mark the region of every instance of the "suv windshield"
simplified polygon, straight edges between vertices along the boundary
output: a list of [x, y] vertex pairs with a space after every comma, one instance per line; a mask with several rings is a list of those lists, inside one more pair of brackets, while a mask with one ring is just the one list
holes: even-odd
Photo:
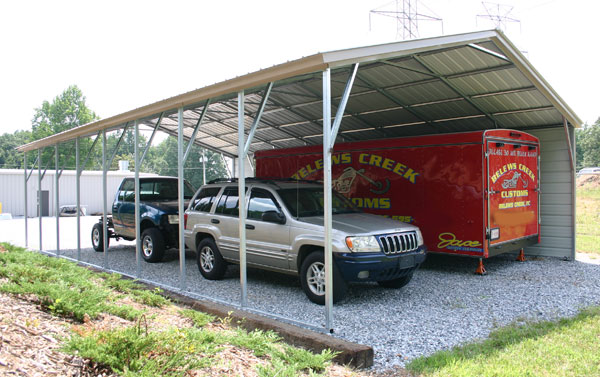
[[[276, 190], [293, 217], [300, 217], [321, 216], [324, 214], [323, 189], [318, 187], [305, 188], [301, 188], [284, 189]], [[335, 191], [333, 191], [332, 200], [332, 214], [356, 213], [361, 211], [355, 207], [350, 201]]]

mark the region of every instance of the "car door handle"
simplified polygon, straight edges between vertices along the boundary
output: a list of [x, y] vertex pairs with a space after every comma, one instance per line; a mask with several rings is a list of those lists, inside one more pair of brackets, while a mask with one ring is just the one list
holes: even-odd
[[219, 224], [221, 222], [217, 219], [211, 219], [211, 223], [215, 224]]
[[251, 230], [255, 229], [255, 226], [250, 224], [246, 224], [246, 229], [250, 229]]

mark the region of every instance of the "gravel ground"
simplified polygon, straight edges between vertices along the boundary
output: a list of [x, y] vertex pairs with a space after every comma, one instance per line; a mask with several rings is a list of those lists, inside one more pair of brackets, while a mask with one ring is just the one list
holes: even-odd
[[[355, 342], [372, 346], [375, 351], [375, 370], [382, 370], [405, 364], [408, 360], [469, 341], [484, 338], [497, 327], [517, 321], [533, 320], [537, 321], [575, 315], [580, 308], [600, 303], [600, 265], [578, 261], [570, 262], [554, 258], [533, 258], [524, 263], [514, 262], [514, 256], [499, 256], [486, 261], [487, 276], [474, 275], [477, 260], [430, 255], [424, 266], [416, 272], [411, 283], [399, 290], [384, 289], [373, 283], [352, 284], [344, 301], [334, 306], [334, 335]], [[279, 274], [249, 269], [248, 274], [248, 302], [252, 309], [273, 313], [294, 320], [322, 327], [325, 321], [324, 308], [311, 303], [302, 292], [298, 278]], [[186, 254], [186, 278], [188, 291], [192, 296], [201, 295], [236, 304], [240, 298], [239, 268], [231, 265], [224, 280], [215, 282], [203, 279], [198, 271], [193, 251]], [[179, 258], [176, 250], [168, 250], [164, 263], [152, 264], [142, 262], [141, 278], [154, 281], [162, 285], [180, 287]], [[111, 243], [108, 255], [108, 267], [113, 270], [135, 275], [135, 250], [131, 242]], [[82, 249], [82, 261], [103, 266], [105, 256], [90, 249]], [[75, 250], [61, 250], [61, 255], [75, 258], [77, 254]], [[91, 229], [91, 225], [82, 225], [82, 234], [85, 229]], [[38, 233], [35, 227], [30, 234]]]

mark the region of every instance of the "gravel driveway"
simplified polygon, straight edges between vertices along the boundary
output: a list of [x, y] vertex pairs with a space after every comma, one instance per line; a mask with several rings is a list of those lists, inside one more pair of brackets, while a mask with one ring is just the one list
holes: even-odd
[[[580, 308], [600, 303], [600, 265], [578, 261], [570, 262], [554, 258], [535, 258], [523, 263], [513, 261], [515, 256], [499, 256], [486, 261], [487, 276], [475, 276], [476, 259], [430, 255], [424, 266], [416, 272], [412, 281], [405, 287], [399, 290], [384, 289], [373, 283], [352, 284], [345, 299], [334, 307], [334, 335], [355, 342], [372, 346], [375, 351], [375, 369], [386, 369], [394, 365], [403, 365], [407, 360], [476, 339], [485, 337], [495, 328], [515, 321], [552, 319], [575, 315]], [[321, 327], [325, 319], [323, 307], [311, 303], [305, 296], [296, 277], [249, 269], [248, 274], [248, 301], [252, 309], [268, 312]], [[239, 268], [231, 265], [224, 280], [215, 282], [203, 279], [197, 269], [194, 252], [186, 254], [186, 279], [189, 292], [237, 304], [240, 297]], [[152, 264], [142, 262], [142, 278], [173, 287], [179, 287], [179, 258], [176, 250], [168, 250], [164, 263]], [[107, 256], [109, 269], [135, 275], [135, 253], [132, 243], [112, 243]], [[87, 248], [82, 250], [82, 260], [92, 264], [103, 265], [104, 255]], [[61, 250], [61, 255], [76, 258], [76, 250]], [[87, 241], [90, 227], [81, 227]]]

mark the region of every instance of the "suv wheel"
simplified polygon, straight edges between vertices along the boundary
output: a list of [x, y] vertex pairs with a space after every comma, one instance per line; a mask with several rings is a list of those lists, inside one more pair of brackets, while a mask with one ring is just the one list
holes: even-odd
[[[101, 223], [97, 223], [93, 225], [91, 236], [92, 245], [95, 251], [99, 252], [103, 252], [104, 250], [103, 230], [103, 226]], [[106, 246], [108, 249], [109, 243], [109, 237], [106, 241]]]
[[218, 280], [222, 279], [226, 271], [227, 265], [214, 241], [210, 238], [206, 238], [199, 243], [197, 247], [197, 262], [200, 273], [208, 280]]
[[399, 278], [390, 280], [382, 281], [381, 281], [376, 282], [381, 286], [387, 288], [393, 288], [398, 289], [403, 287], [409, 283], [412, 278], [413, 274], [411, 273], [409, 274]]
[[[324, 256], [322, 251], [314, 251], [306, 257], [302, 264], [300, 271], [300, 278], [302, 287], [305, 293], [310, 300], [315, 303], [321, 305], [325, 305], [325, 271]], [[334, 263], [333, 268], [333, 303], [337, 302], [343, 298], [347, 289], [347, 285]]]
[[164, 255], [165, 249], [164, 237], [158, 228], [148, 228], [142, 232], [141, 237], [141, 249], [142, 257], [148, 262], [153, 263], [158, 262], [162, 260]]

